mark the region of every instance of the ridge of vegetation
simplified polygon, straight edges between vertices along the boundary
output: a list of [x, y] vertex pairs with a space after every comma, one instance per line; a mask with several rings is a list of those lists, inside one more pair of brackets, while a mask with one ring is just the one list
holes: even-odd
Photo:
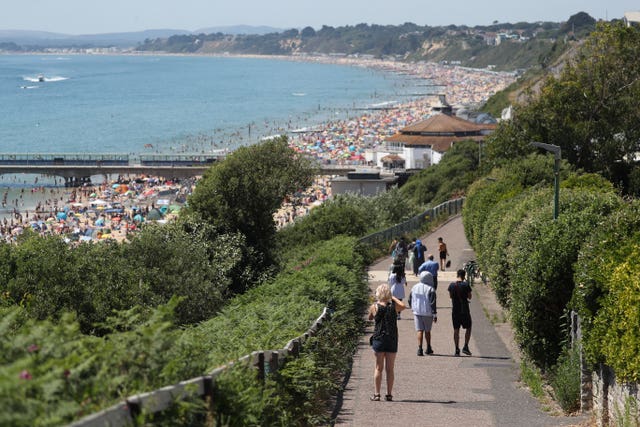
[[309, 55], [313, 54], [365, 56], [411, 61], [447, 62], [475, 68], [493, 68], [497, 70], [514, 70], [540, 66], [544, 67], [566, 48], [568, 42], [582, 38], [595, 28], [595, 20], [583, 12], [579, 12], [564, 23], [543, 22], [495, 23], [489, 26], [421, 26], [411, 23], [394, 26], [360, 24], [341, 27], [324, 26], [319, 30], [308, 27], [263, 35], [227, 35], [222, 33], [189, 35], [178, 35], [167, 38], [148, 39], [136, 49], [142, 51], [158, 51], [178, 53], [219, 53], [281, 55]]

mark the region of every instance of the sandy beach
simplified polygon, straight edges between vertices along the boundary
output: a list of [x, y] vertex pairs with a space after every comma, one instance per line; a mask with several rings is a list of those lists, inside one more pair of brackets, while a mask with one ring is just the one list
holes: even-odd
[[[0, 238], [12, 243], [27, 226], [42, 235], [51, 234], [63, 235], [70, 241], [96, 241], [111, 238], [122, 241], [145, 220], [166, 221], [177, 215], [182, 204], [195, 186], [196, 181], [171, 182], [158, 177], [119, 177], [87, 187], [67, 188], [53, 185], [43, 186], [44, 179], [3, 176], [0, 182], [4, 197], [0, 214]], [[383, 146], [385, 138], [394, 134], [407, 125], [428, 117], [436, 97], [427, 96], [395, 104], [386, 109], [363, 110], [357, 116], [318, 124], [305, 131], [293, 132], [296, 123], [288, 123], [285, 128], [281, 125], [264, 123], [262, 133], [271, 135], [286, 134], [293, 149], [325, 164], [365, 164], [363, 152]], [[446, 96], [449, 103], [471, 109], [481, 105], [492, 95], [515, 81], [515, 74], [503, 73], [430, 63], [408, 63], [357, 58], [313, 56], [289, 57], [270, 57], [266, 58], [296, 61], [320, 61], [334, 64], [372, 68], [391, 73], [401, 73], [415, 79], [423, 79]], [[274, 216], [277, 226], [282, 227], [307, 213], [331, 196], [329, 182], [331, 177], [318, 177], [310, 188], [285, 201], [282, 207]], [[218, 135], [204, 135], [182, 145], [175, 151], [206, 152], [219, 147], [213, 142], [219, 139]], [[225, 136], [236, 139], [240, 134]]]

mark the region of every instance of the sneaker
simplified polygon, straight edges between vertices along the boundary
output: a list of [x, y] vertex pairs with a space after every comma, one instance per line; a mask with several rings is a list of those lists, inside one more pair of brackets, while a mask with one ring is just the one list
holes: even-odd
[[417, 356], [423, 356], [423, 351], [422, 347], [418, 347], [417, 354]]
[[428, 346], [426, 352], [427, 355], [430, 355], [434, 353], [434, 352], [431, 346]]
[[457, 348], [455, 350], [455, 356], [460, 356], [460, 350], [461, 349]]
[[463, 353], [467, 355], [471, 355], [472, 354], [469, 349], [468, 346], [464, 346], [462, 350]]

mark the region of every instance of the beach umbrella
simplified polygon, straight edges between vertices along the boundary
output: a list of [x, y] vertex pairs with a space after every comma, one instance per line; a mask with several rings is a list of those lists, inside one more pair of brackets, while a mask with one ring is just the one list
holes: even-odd
[[64, 212], [58, 212], [56, 215], [57, 219], [64, 220], [68, 219], [67, 218], [67, 214]]
[[95, 221], [95, 225], [98, 226], [104, 226], [105, 222], [103, 218], [99, 218], [99, 219]]
[[120, 184], [118, 183], [116, 183], [112, 185], [113, 190], [114, 189], [118, 189], [116, 188], [120, 187]]
[[136, 214], [133, 218], [134, 221], [142, 222], [143, 221], [143, 217], [139, 214]]

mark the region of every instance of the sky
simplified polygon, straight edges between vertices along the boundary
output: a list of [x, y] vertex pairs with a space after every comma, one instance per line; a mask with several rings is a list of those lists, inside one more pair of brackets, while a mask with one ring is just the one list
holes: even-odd
[[45, 31], [75, 35], [138, 31], [153, 29], [176, 29], [194, 31], [202, 28], [238, 25], [268, 26], [283, 29], [311, 27], [318, 29], [325, 25], [334, 27], [359, 24], [398, 25], [408, 22], [428, 26], [451, 25], [489, 25], [496, 21], [504, 23], [548, 21], [557, 22], [566, 21], [573, 14], [583, 11], [597, 19], [622, 18], [626, 11], [640, 11], [640, 2], [636, 0], [477, 0], [439, 1], [417, 0], [188, 0], [0, 0], [0, 30], [22, 30]]

